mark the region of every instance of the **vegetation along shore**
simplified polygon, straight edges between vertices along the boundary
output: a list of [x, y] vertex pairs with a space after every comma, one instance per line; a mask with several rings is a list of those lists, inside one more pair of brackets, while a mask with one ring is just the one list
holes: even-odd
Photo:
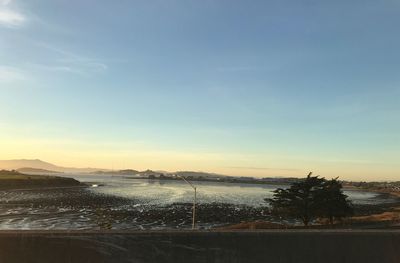
[[[15, 213], [21, 218], [21, 222], [35, 214], [35, 221], [44, 222], [42, 226], [48, 227], [47, 222], [54, 219], [54, 213], [61, 213], [59, 219], [65, 218], [65, 224], [57, 222], [49, 226], [63, 229], [71, 222], [77, 222], [77, 229], [183, 229], [189, 229], [191, 224], [192, 203], [174, 203], [166, 205], [151, 205], [139, 200], [98, 193], [92, 190], [93, 188], [74, 179], [55, 176], [26, 175], [15, 171], [0, 171], [0, 224], [10, 227], [12, 223], [19, 222]], [[390, 198], [391, 202], [382, 202], [374, 204], [349, 204], [341, 192], [341, 185], [338, 181], [314, 180], [318, 184], [311, 187], [319, 190], [313, 194], [321, 200], [329, 201], [331, 197], [340, 196], [343, 203], [330, 218], [330, 211], [322, 209], [325, 203], [314, 203], [308, 209], [312, 212], [307, 220], [307, 228], [399, 228], [400, 198], [394, 199], [386, 192], [380, 193], [376, 198], [383, 200]], [[287, 203], [282, 207], [270, 203], [267, 199], [264, 205], [258, 206], [239, 205], [223, 203], [198, 203], [196, 222], [199, 229], [239, 229], [304, 228], [302, 223], [303, 219], [297, 212], [289, 209], [297, 209], [293, 204]], [[282, 202], [278, 198], [285, 198], [296, 193], [286, 192], [282, 196], [278, 194], [284, 192], [276, 189], [275, 204]], [[320, 191], [326, 187], [333, 182], [333, 196], [325, 195]], [[300, 186], [308, 183], [306, 177], [300, 181]], [[8, 209], [14, 209], [14, 214], [7, 213]], [[291, 187], [299, 187], [299, 183], [293, 183]], [[39, 230], [41, 225], [36, 225]], [[53, 211], [52, 214], [46, 211]]]

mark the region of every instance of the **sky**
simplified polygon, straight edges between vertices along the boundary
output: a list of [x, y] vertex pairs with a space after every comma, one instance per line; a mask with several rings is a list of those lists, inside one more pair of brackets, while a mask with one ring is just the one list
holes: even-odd
[[304, 176], [310, 171], [328, 178], [335, 177], [350, 180], [400, 180], [400, 0], [367, 0], [309, 1], [285, 0], [262, 1], [226, 0], [122, 0], [118, 1], [70, 0], [0, 0], [0, 159], [39, 159], [64, 166], [122, 169], [195, 170], [242, 176]]

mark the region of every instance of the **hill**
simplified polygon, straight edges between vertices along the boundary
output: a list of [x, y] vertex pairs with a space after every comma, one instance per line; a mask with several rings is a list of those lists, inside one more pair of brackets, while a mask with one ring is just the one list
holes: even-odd
[[42, 161], [38, 159], [18, 159], [16, 160], [0, 160], [0, 169], [15, 170], [28, 167], [30, 168], [41, 169], [42, 169], [54, 171], [59, 171], [61, 167], [59, 167], [50, 163]]
[[18, 172], [27, 174], [31, 173], [38, 174], [47, 174], [60, 173], [60, 172], [49, 170], [37, 168], [25, 167], [23, 168], [21, 168], [17, 169]]
[[157, 171], [150, 170], [140, 171], [132, 170], [128, 169], [130, 170], [122, 170], [114, 172], [112, 173], [116, 174], [127, 175], [149, 176], [153, 176], [157, 177], [161, 175], [166, 176], [178, 176], [188, 178], [195, 178], [212, 179], [223, 178], [227, 178], [228, 176], [218, 174], [202, 172], [188, 171], [179, 171], [175, 172]]
[[200, 178], [214, 178], [212, 179], [221, 178], [225, 178], [229, 176], [212, 173], [201, 172], [187, 171], [179, 171], [174, 173], [172, 173], [178, 176], [184, 177]]
[[122, 170], [115, 170], [117, 171], [111, 170], [103, 170], [92, 172], [92, 174], [99, 174], [116, 175], [136, 175], [140, 174], [140, 172], [136, 170], [130, 169], [126, 169]]
[[61, 177], [55, 176], [35, 175], [31, 175], [23, 174], [17, 171], [0, 170], [0, 189], [13, 189], [30, 188], [53, 187], [63, 187], [80, 186], [84, 186], [80, 182], [74, 179], [70, 178]]
[[17, 170], [23, 168], [40, 169], [57, 172], [74, 173], [85, 173], [104, 170], [105, 169], [93, 168], [83, 168], [65, 167], [59, 166], [37, 159], [17, 159], [15, 160], [0, 160], [0, 169], [13, 170]]

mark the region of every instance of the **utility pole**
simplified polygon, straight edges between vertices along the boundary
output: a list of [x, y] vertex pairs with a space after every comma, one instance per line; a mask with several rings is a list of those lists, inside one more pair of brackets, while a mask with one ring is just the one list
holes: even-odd
[[194, 198], [192, 212], [192, 230], [196, 229], [195, 228], [195, 222], [196, 210], [197, 194], [197, 189], [193, 184], [188, 181], [182, 176], [177, 176], [180, 177], [182, 179], [194, 189]]

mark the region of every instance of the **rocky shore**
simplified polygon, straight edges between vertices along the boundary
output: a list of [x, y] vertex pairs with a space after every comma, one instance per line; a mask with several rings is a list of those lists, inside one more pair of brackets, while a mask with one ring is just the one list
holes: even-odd
[[[88, 228], [101, 229], [150, 229], [173, 228], [185, 229], [191, 227], [192, 217], [192, 203], [176, 203], [164, 206], [148, 205], [136, 200], [94, 193], [88, 188], [70, 188], [68, 189], [47, 189], [12, 192], [6, 191], [0, 191], [0, 211], [3, 210], [17, 208], [25, 208], [37, 211], [41, 209], [54, 209], [68, 211], [72, 214], [80, 215], [87, 218]], [[209, 204], [199, 204], [197, 207], [197, 223], [200, 228], [209, 228], [213, 226], [234, 223], [238, 223], [247, 220], [256, 220], [268, 217], [268, 209], [264, 207], [239, 206], [230, 204], [213, 203]], [[20, 218], [24, 216], [29, 217], [29, 214], [26, 215], [20, 214]], [[0, 215], [0, 226], [2, 218]]]
[[[192, 221], [192, 203], [177, 203], [161, 206], [147, 204], [137, 200], [96, 193], [89, 187], [83, 188], [77, 187], [69, 188], [50, 188], [13, 191], [0, 190], [0, 228], [3, 224], [9, 229], [13, 223], [20, 227], [22, 222], [29, 228], [30, 219], [35, 220], [41, 224], [35, 224], [36, 229], [68, 228], [70, 222], [75, 222], [75, 226], [79, 229], [126, 229], [132, 230], [183, 229], [190, 229]], [[196, 212], [196, 223], [199, 229], [208, 229], [246, 222], [261, 221], [289, 225], [297, 222], [274, 217], [269, 214], [268, 207], [238, 205], [219, 203], [198, 204]], [[377, 205], [355, 205], [356, 216], [365, 216], [394, 210], [400, 203], [385, 203]], [[53, 225], [57, 221], [66, 220], [64, 225]], [[60, 211], [63, 213], [59, 218], [55, 218]], [[388, 198], [384, 193], [378, 198]]]

